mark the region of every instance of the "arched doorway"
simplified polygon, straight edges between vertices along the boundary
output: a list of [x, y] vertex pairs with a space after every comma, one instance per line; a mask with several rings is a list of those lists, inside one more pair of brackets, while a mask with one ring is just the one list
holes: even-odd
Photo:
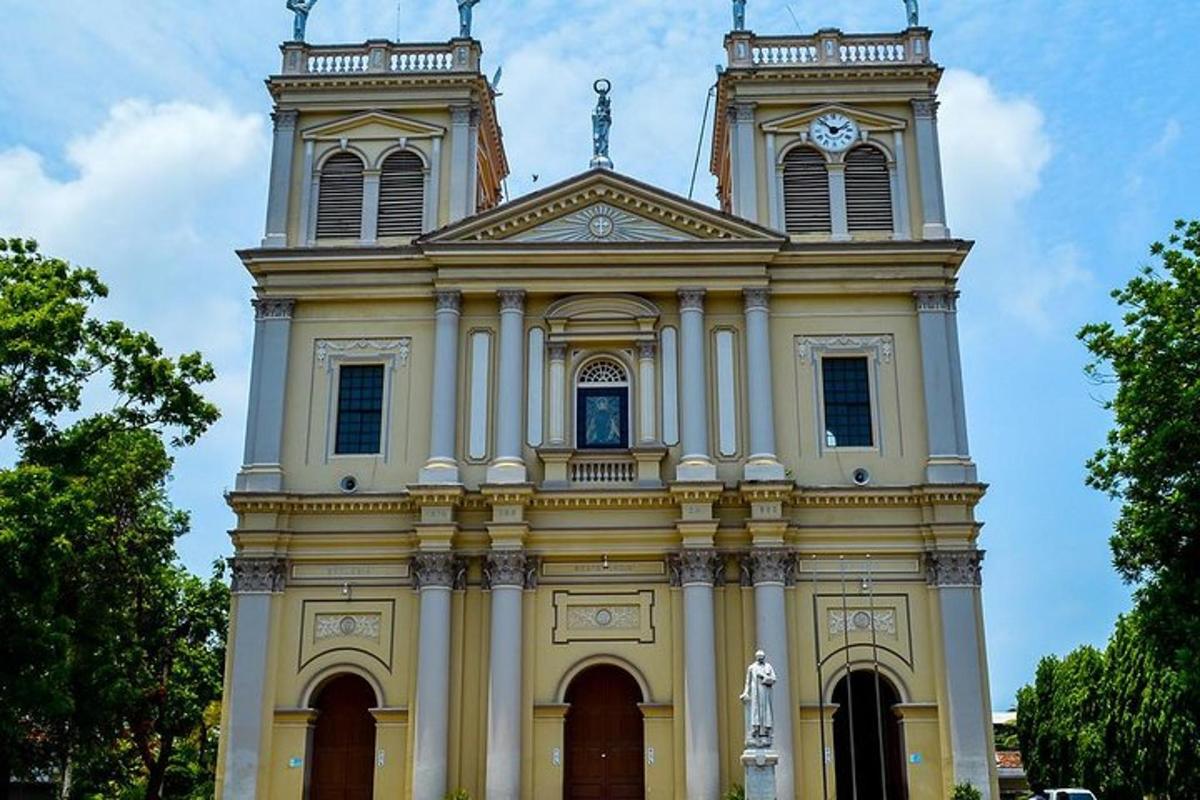
[[575, 677], [568, 688], [565, 699], [570, 707], [566, 715], [565, 734], [564, 800], [640, 800], [644, 799], [643, 720], [638, 704], [643, 700], [637, 681], [620, 667], [604, 664], [587, 668]]
[[318, 711], [312, 748], [309, 800], [371, 800], [373, 793], [374, 771], [375, 723], [369, 709], [377, 705], [374, 691], [364, 679], [355, 675], [342, 675], [332, 680], [321, 689], [313, 705]]
[[837, 799], [845, 800], [907, 800], [903, 749], [899, 721], [892, 709], [900, 700], [898, 692], [888, 679], [872, 670], [858, 670], [841, 679], [835, 686], [832, 701], [839, 706], [833, 718]]

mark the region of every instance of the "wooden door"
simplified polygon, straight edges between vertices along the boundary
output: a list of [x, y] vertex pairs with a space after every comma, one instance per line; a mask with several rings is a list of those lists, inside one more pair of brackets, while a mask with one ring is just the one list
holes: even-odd
[[319, 712], [313, 739], [312, 768], [309, 800], [371, 800], [373, 793], [374, 770], [375, 724], [369, 709], [375, 705], [374, 692], [364, 680], [356, 676], [348, 675], [334, 679], [322, 689], [315, 705]]
[[574, 679], [568, 690], [566, 700], [570, 707], [566, 717], [564, 799], [569, 800], [642, 800], [644, 796], [643, 721], [638, 704], [641, 700], [640, 688], [630, 675], [617, 667], [602, 665], [587, 669]]

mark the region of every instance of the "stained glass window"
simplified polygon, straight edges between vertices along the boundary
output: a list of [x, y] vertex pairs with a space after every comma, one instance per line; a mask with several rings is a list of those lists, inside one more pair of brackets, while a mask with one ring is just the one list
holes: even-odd
[[380, 452], [383, 402], [384, 365], [343, 365], [339, 371], [338, 399], [335, 450], [335, 454], [374, 454]]
[[867, 357], [825, 357], [821, 359], [822, 370], [826, 445], [830, 447], [873, 447], [872, 419]]

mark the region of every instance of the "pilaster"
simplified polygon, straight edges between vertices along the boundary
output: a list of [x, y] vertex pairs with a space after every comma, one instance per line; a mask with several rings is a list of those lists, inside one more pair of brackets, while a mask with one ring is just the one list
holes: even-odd
[[921, 358], [928, 444], [927, 480], [931, 483], [973, 483], [977, 481], [976, 467], [970, 459], [967, 435], [956, 317], [956, 292], [944, 289], [915, 292], [921, 348]]
[[283, 487], [282, 448], [288, 353], [290, 344], [290, 330], [295, 302], [292, 298], [259, 298], [252, 301], [255, 312], [255, 327], [243, 466], [236, 479], [236, 488], [240, 491], [280, 491]]
[[292, 109], [277, 109], [272, 114], [274, 129], [265, 233], [262, 247], [285, 247], [287, 243], [287, 225], [292, 176], [292, 167], [299, 111]]
[[678, 291], [680, 314], [680, 367], [681, 445], [682, 453], [676, 476], [678, 481], [712, 482], [716, 477], [716, 468], [709, 449], [709, 439], [707, 371], [705, 356], [705, 343], [706, 335], [704, 315], [705, 289], [689, 288]]
[[527, 479], [527, 472], [523, 457], [524, 429], [525, 414], [523, 408], [525, 393], [525, 336], [524, 315], [525, 291], [518, 289], [503, 289], [498, 292], [500, 319], [498, 385], [496, 411], [496, 458], [489, 464], [485, 481], [490, 484], [523, 484]]
[[922, 199], [923, 225], [923, 237], [927, 239], [945, 239], [951, 236], [946, 224], [944, 193], [940, 157], [940, 147], [937, 128], [937, 116], [938, 102], [931, 97], [913, 100], [918, 163]]
[[439, 290], [435, 297], [435, 314], [436, 320], [432, 385], [432, 416], [430, 422], [430, 456], [418, 474], [421, 484], [456, 484], [460, 481], [456, 450], [458, 395], [457, 388], [458, 374], [459, 334], [461, 311], [461, 293], [455, 290]]
[[746, 370], [750, 396], [754, 400], [749, 404], [750, 430], [750, 453], [744, 467], [744, 479], [748, 481], [780, 481], [785, 479], [785, 471], [776, 454], [773, 395], [773, 369], [770, 347], [769, 320], [769, 288], [758, 287], [743, 289], [746, 340], [747, 366]]

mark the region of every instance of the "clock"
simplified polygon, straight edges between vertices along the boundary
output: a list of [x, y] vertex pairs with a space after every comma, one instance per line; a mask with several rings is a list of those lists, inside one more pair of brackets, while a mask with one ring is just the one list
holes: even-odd
[[841, 152], [847, 150], [859, 137], [859, 129], [856, 123], [844, 114], [836, 112], [830, 112], [816, 118], [810, 125], [809, 133], [812, 140], [821, 148], [830, 152]]

